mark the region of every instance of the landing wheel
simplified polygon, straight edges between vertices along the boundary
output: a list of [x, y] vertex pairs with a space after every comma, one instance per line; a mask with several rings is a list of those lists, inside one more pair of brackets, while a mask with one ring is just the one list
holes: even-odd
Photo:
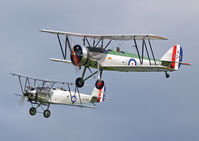
[[29, 111], [30, 115], [34, 116], [36, 113], [36, 108], [35, 107], [31, 107]]
[[50, 110], [46, 109], [45, 111], [44, 109], [43, 115], [45, 118], [49, 118], [51, 114]]
[[102, 89], [104, 86], [104, 81], [102, 80], [97, 80], [95, 84], [96, 88], [98, 89]]
[[84, 80], [83, 79], [79, 77], [80, 78], [77, 78], [75, 82], [76, 86], [80, 88], [84, 86]]
[[169, 78], [170, 76], [166, 71], [165, 74], [166, 78]]

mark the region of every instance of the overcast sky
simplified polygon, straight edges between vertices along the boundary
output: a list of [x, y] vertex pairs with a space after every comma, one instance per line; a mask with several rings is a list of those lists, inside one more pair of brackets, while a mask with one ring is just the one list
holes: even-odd
[[[74, 0], [58, 0], [54, 1], [46, 0], [36, 0], [32, 1], [24, 0], [13, 1], [9, 0], [1, 0], [0, 5], [0, 64], [1, 68], [0, 79], [1, 83], [0, 88], [1, 92], [0, 105], [0, 140], [16, 140], [25, 141], [46, 140], [50, 141], [61, 140], [79, 140], [84, 141], [93, 140], [97, 141], [106, 140], [108, 141], [113, 140], [118, 141], [125, 140], [148, 141], [160, 141], [176, 140], [185, 141], [189, 140], [194, 141], [199, 141], [199, 101], [198, 88], [199, 70], [198, 61], [199, 45], [198, 40], [199, 26], [199, 12], [198, 8], [199, 2], [195, 0], [184, 1], [180, 0], [169, 0], [165, 1], [161, 0], [117, 0], [86, 0], [82, 1]], [[106, 34], [120, 34], [124, 33], [133, 34], [138, 34], [151, 33], [167, 37], [169, 41], [157, 41], [153, 43], [156, 54], [160, 57], [171, 47], [178, 43], [183, 47], [184, 55], [184, 62], [189, 62], [194, 66], [188, 67], [182, 66], [178, 72], [173, 72], [168, 80], [163, 73], [139, 73], [103, 72], [103, 77], [107, 86], [107, 96], [113, 99], [97, 105], [97, 109], [85, 109], [63, 106], [50, 106], [52, 114], [49, 119], [45, 119], [42, 114], [38, 114], [34, 117], [30, 116], [28, 112], [31, 105], [26, 102], [23, 108], [19, 104], [20, 98], [13, 95], [15, 93], [20, 93], [19, 85], [17, 79], [9, 75], [10, 72], [14, 72], [32, 76], [56, 80], [69, 81], [74, 82], [75, 78], [81, 75], [73, 66], [48, 61], [50, 57], [54, 57], [61, 58], [61, 56], [56, 36], [38, 32], [42, 28], [56, 30], [85, 33]], [[92, 88], [83, 88], [88, 93], [92, 92]], [[86, 82], [93, 86], [95, 81], [91, 80]]]

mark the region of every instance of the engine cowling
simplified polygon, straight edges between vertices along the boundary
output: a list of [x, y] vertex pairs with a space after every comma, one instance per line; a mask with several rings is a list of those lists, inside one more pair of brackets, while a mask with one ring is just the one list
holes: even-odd
[[74, 65], [78, 66], [85, 65], [87, 61], [88, 57], [88, 53], [87, 48], [83, 47], [83, 48], [79, 45], [75, 45], [72, 49], [70, 57], [71, 57], [71, 60]]
[[36, 100], [37, 95], [36, 97], [37, 94], [37, 90], [33, 87], [28, 86], [28, 88], [27, 86], [24, 94], [25, 97], [26, 95], [29, 99], [33, 100]]

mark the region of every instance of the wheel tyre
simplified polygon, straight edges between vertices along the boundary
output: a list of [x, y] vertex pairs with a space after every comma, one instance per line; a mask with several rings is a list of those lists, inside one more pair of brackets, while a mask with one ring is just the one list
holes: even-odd
[[168, 74], [166, 74], [166, 78], [169, 78], [171, 76]]
[[30, 115], [34, 116], [36, 113], [37, 112], [35, 107], [31, 107], [29, 111]]
[[76, 86], [80, 88], [84, 86], [84, 82], [82, 78], [78, 77], [80, 78], [77, 78], [75, 82]]
[[97, 80], [95, 84], [96, 88], [98, 89], [102, 89], [104, 86], [104, 81], [102, 80]]
[[46, 109], [48, 110], [44, 110], [43, 116], [46, 118], [49, 118], [51, 114], [50, 110]]

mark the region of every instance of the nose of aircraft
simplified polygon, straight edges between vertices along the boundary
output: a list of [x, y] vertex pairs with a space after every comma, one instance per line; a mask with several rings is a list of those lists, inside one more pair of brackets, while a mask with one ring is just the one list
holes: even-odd
[[79, 45], [75, 45], [72, 49], [71, 56], [71, 60], [74, 65], [79, 66], [80, 64], [81, 59], [82, 61], [83, 54], [82, 47]]

